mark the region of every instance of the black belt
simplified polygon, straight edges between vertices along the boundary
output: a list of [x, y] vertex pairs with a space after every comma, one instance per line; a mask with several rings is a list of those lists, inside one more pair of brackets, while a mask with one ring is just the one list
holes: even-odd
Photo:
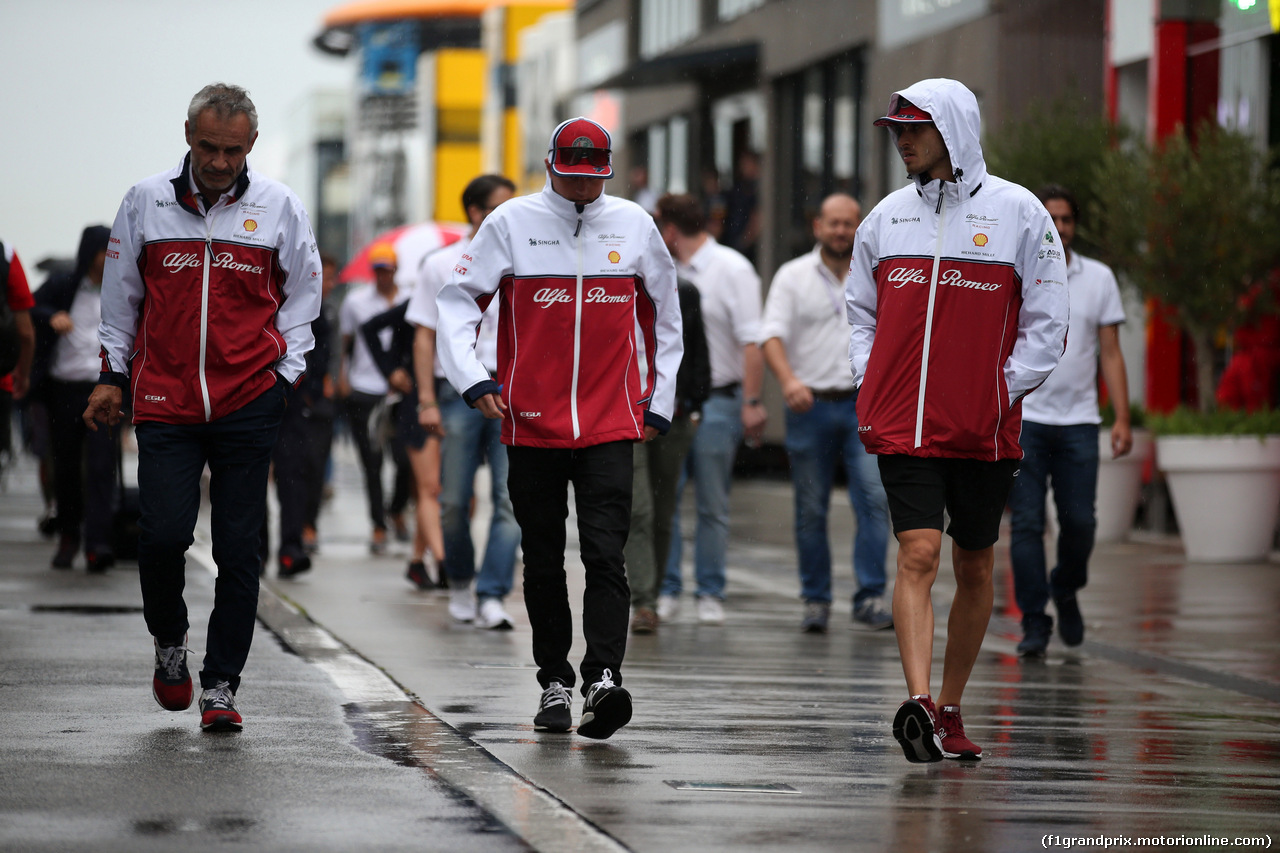
[[710, 393], [713, 396], [733, 397], [737, 393], [740, 387], [740, 382], [734, 382], [728, 384], [711, 388]]
[[854, 389], [827, 390], [809, 389], [814, 400], [826, 402], [840, 402], [853, 399], [855, 395]]

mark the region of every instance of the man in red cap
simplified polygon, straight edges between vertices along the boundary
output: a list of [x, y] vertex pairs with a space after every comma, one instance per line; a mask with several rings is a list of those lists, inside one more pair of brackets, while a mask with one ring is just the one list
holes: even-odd
[[[486, 217], [438, 296], [437, 348], [448, 380], [468, 404], [502, 423], [502, 442], [508, 446], [508, 490], [522, 534], [525, 597], [542, 695], [534, 729], [561, 733], [572, 728], [571, 694], [576, 675], [568, 659], [573, 634], [564, 560], [569, 482], [574, 485], [581, 555], [586, 575], [582, 622], [586, 653], [580, 667], [585, 701], [577, 732], [590, 738], [607, 738], [632, 718], [632, 701], [621, 680], [630, 600], [622, 553], [630, 527], [634, 444], [666, 433], [673, 417], [676, 373], [684, 350], [674, 265], [650, 215], [636, 204], [604, 194], [604, 181], [613, 176], [610, 134], [600, 124], [582, 117], [562, 122], [552, 134], [545, 164], [549, 178], [543, 192], [506, 201]], [[496, 297], [500, 304], [496, 376], [476, 356], [476, 331], [486, 307]]]
[[[852, 326], [850, 349], [860, 438], [878, 460], [899, 547], [892, 615], [910, 698], [899, 707], [892, 730], [909, 762], [980, 758], [981, 748], [966, 737], [960, 713], [961, 696], [979, 652], [992, 610], [994, 548], [1001, 518], [1022, 454], [1019, 442], [1022, 397], [1043, 383], [1062, 356], [1067, 324], [1067, 276], [1062, 248], [1048, 211], [1030, 191], [987, 173], [979, 141], [980, 118], [976, 96], [958, 81], [931, 78], [894, 94], [879, 125], [890, 128], [912, 183], [882, 200], [858, 227], [846, 292], [847, 315]], [[957, 589], [950, 609], [942, 683], [936, 708], [929, 689], [935, 619], [930, 595], [939, 565], [945, 511]]]

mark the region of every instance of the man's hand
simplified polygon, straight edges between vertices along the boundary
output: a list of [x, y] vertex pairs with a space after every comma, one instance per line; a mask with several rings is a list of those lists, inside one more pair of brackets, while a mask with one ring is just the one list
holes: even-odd
[[1113, 459], [1119, 458], [1128, 454], [1132, 448], [1132, 438], [1130, 424], [1117, 419], [1111, 430], [1111, 446]]
[[782, 387], [785, 402], [789, 409], [797, 413], [805, 413], [813, 407], [813, 398], [810, 389], [801, 381], [793, 377], [788, 382], [784, 383]]
[[396, 391], [407, 394], [413, 391], [413, 383], [412, 378], [407, 370], [402, 367], [398, 367], [392, 372], [388, 378], [388, 384]]
[[660, 434], [659, 430], [655, 427], [647, 425], [644, 428], [644, 435], [643, 442], [647, 443], [657, 438]]
[[752, 404], [744, 403], [741, 410], [741, 416], [744, 427], [744, 437], [750, 446], [758, 444], [762, 438], [767, 418], [767, 410], [761, 403]]
[[74, 324], [68, 312], [64, 311], [59, 311], [52, 315], [49, 320], [49, 325], [52, 330], [59, 335], [66, 335], [74, 329]]
[[441, 412], [438, 405], [434, 401], [429, 404], [419, 403], [418, 410], [418, 421], [421, 427], [431, 434], [443, 437], [445, 433], [443, 428]]
[[476, 401], [475, 406], [487, 419], [501, 419], [505, 417], [508, 410], [506, 405], [503, 402], [499, 394], [491, 393], [483, 396]]
[[89, 429], [96, 432], [98, 421], [114, 427], [120, 422], [123, 411], [121, 410], [123, 395], [122, 389], [113, 385], [97, 384], [91, 394], [86, 409], [82, 417], [84, 422]]

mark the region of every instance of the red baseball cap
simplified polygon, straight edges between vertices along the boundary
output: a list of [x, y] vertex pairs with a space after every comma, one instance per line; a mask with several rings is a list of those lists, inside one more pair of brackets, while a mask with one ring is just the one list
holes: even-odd
[[584, 117], [577, 117], [561, 123], [551, 134], [548, 158], [553, 172], [561, 176], [583, 176], [606, 179], [613, 177], [611, 157], [611, 138], [609, 132], [598, 123]]
[[896, 105], [892, 107], [889, 114], [875, 120], [874, 126], [887, 126], [898, 123], [924, 123], [933, 122], [932, 115], [916, 106], [904, 98], [898, 97]]

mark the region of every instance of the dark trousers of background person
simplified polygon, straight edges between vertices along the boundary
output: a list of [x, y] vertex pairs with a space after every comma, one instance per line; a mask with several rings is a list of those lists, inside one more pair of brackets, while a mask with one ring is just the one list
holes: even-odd
[[321, 503], [325, 469], [333, 434], [333, 421], [329, 401], [325, 400], [315, 405], [304, 404], [296, 394], [283, 416], [273, 458], [280, 516], [279, 554], [297, 558], [303, 555], [303, 533], [306, 526], [314, 526]]
[[117, 487], [116, 458], [120, 430], [100, 428], [92, 432], [85, 426], [82, 417], [94, 386], [93, 382], [65, 382], [50, 380], [46, 384], [45, 397], [48, 411], [58, 517], [63, 537], [79, 543], [82, 529], [85, 552], [100, 555], [111, 551], [111, 530]]
[[677, 491], [681, 472], [699, 425], [687, 415], [679, 415], [674, 418], [667, 434], [647, 443], [634, 444], [634, 474], [631, 530], [625, 549], [626, 569], [634, 607], [656, 609], [671, 543], [672, 523], [677, 503]]
[[583, 689], [600, 680], [604, 669], [610, 669], [614, 683], [622, 684], [621, 665], [625, 650], [629, 611], [629, 592], [622, 553], [629, 533], [632, 491], [633, 442], [621, 441], [575, 449], [508, 447], [510, 498], [522, 533], [524, 597], [532, 631], [533, 657], [539, 668], [537, 678], [544, 689], [554, 680], [572, 688], [576, 678], [568, 657], [574, 635], [565, 570], [566, 522], [568, 515], [568, 483], [573, 482], [581, 553], [586, 582], [583, 607], [583, 633], [587, 649], [581, 666]]
[[412, 490], [412, 471], [403, 445], [395, 438], [389, 443], [396, 472], [390, 505], [385, 503], [382, 479], [383, 446], [384, 442], [379, 419], [374, 419], [386, 397], [352, 391], [346, 401], [348, 420], [362, 465], [371, 523], [375, 530], [386, 530], [386, 514], [400, 515], [408, 504]]
[[205, 424], [137, 423], [135, 430], [139, 453], [138, 476], [140, 510], [139, 570], [145, 619], [149, 632], [166, 644], [184, 639], [189, 627], [187, 608], [183, 599], [185, 554], [192, 542], [201, 500], [201, 474], [208, 464], [212, 554], [218, 570], [200, 684], [205, 689], [227, 680], [236, 691], [252, 640], [259, 589], [261, 531], [266, 510], [266, 487], [272, 452], [286, 405], [286, 385], [278, 383], [234, 413]]

